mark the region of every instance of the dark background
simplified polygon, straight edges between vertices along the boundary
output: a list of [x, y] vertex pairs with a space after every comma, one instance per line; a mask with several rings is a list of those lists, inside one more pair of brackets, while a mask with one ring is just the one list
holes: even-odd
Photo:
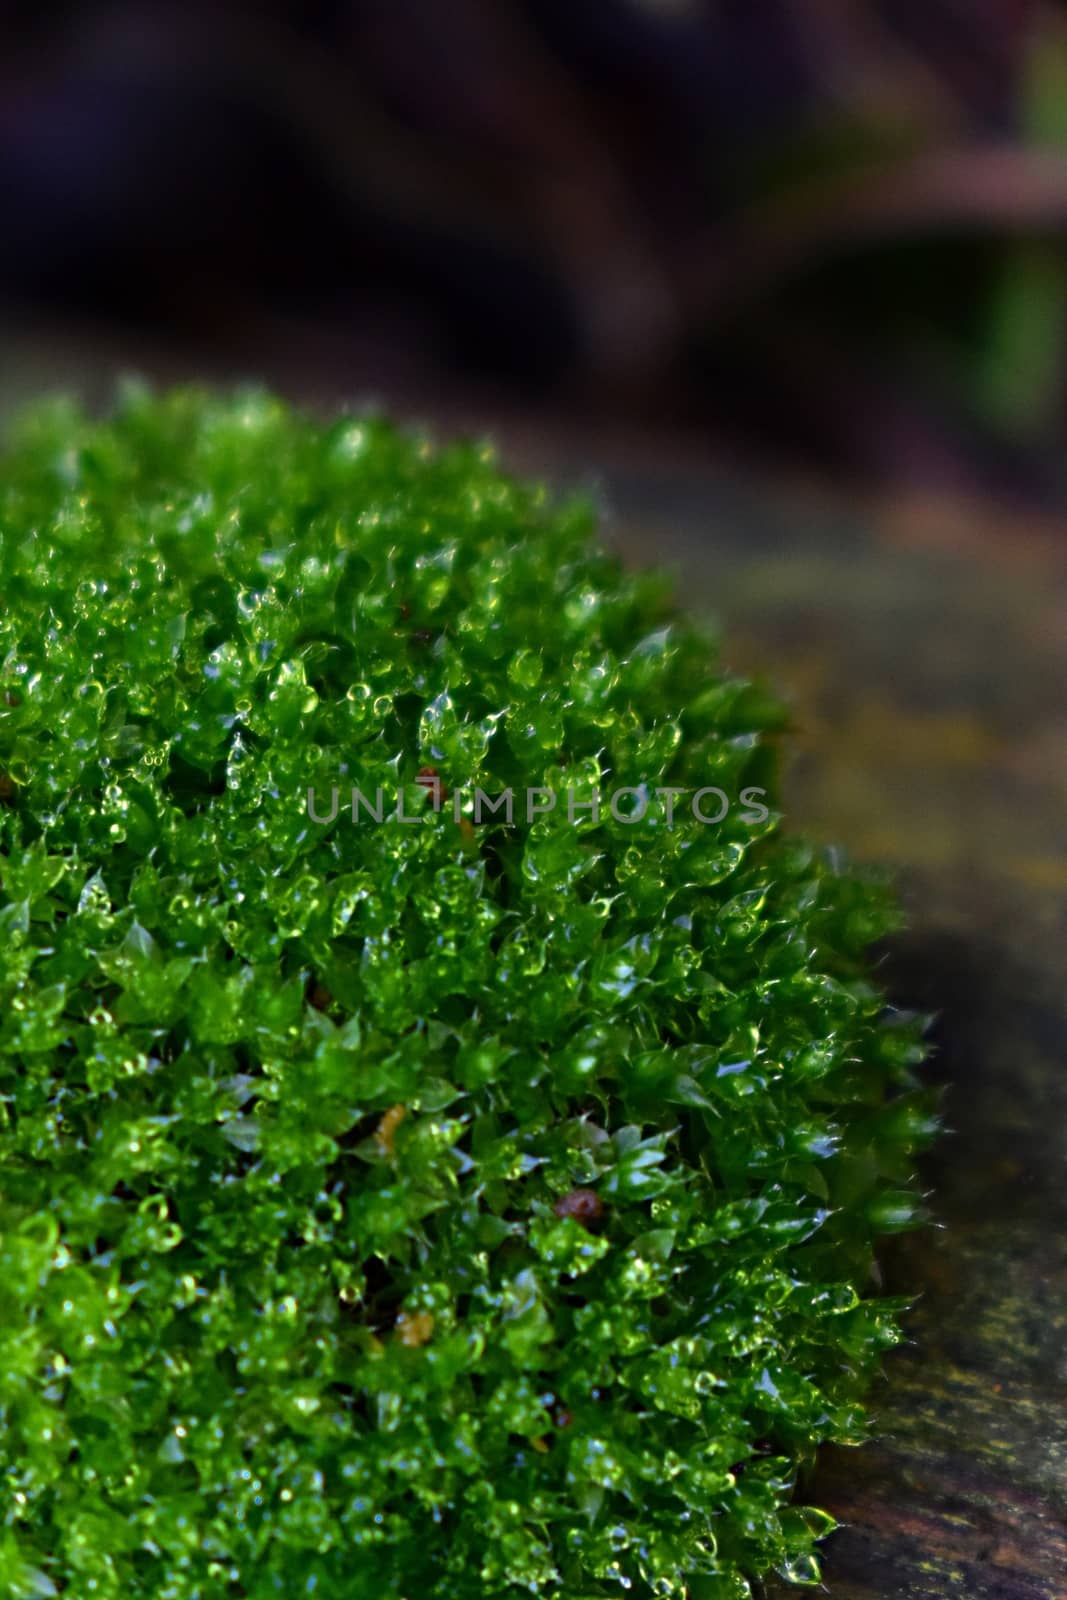
[[385, 398], [404, 409], [543, 419], [553, 427], [613, 428], [752, 464], [832, 474], [845, 481], [986, 495], [1047, 509], [1065, 501], [1065, 230], [1067, 226], [1067, 28], [1061, 7], [1032, 0], [285, 0], [240, 6], [224, 0], [118, 0], [118, 4], [7, 4], [0, 22], [0, 358], [17, 367], [28, 349], [120, 351], [123, 363], [228, 376], [295, 374], [301, 387]]

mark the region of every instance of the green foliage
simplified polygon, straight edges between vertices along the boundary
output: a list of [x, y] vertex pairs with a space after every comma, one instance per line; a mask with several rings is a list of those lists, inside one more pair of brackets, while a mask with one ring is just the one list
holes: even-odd
[[[226, 399], [129, 391], [106, 424], [57, 405], [25, 419], [0, 470], [0, 939], [0, 1340], [1, 1592], [14, 1597], [174, 1600], [292, 1597], [472, 1600], [544, 1593], [735, 1600], [767, 1569], [814, 1583], [825, 1515], [791, 1503], [797, 1474], [819, 1441], [861, 1439], [863, 1384], [896, 1335], [895, 1305], [868, 1297], [874, 1237], [916, 1219], [908, 1157], [933, 1126], [912, 1069], [922, 1056], [917, 1022], [890, 1013], [865, 974], [864, 950], [894, 919], [883, 892], [782, 834], [778, 817], [702, 826], [681, 803], [675, 817], [459, 821], [415, 779], [428, 764], [456, 786], [774, 786], [774, 704], [714, 667], [711, 641], [674, 614], [658, 577], [625, 575], [589, 537], [590, 512], [503, 477], [484, 448], [433, 449], [372, 419], [317, 426], [257, 392]], [[306, 793], [404, 788], [414, 823], [308, 819]]]

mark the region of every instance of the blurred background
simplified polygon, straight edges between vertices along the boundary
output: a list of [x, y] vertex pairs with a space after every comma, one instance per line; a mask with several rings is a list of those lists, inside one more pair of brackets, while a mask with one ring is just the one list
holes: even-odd
[[72, 351], [105, 352], [162, 374], [263, 375], [301, 389], [379, 398], [423, 413], [525, 419], [851, 484], [988, 497], [1047, 511], [1067, 500], [1063, 438], [1067, 423], [1067, 13], [1047, 0], [388, 0], [190, 0], [38, 5], [9, 0], [0, 21], [0, 350], [9, 388], [70, 367]]

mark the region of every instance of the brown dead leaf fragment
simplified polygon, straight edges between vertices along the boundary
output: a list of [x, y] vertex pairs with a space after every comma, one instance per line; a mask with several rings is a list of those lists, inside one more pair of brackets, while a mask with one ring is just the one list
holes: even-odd
[[434, 1325], [434, 1317], [428, 1312], [417, 1312], [407, 1313], [401, 1312], [397, 1319], [396, 1326], [397, 1337], [402, 1344], [411, 1348], [417, 1348], [427, 1343], [432, 1336]]
[[392, 1156], [394, 1152], [394, 1143], [396, 1130], [407, 1115], [407, 1108], [400, 1103], [389, 1108], [383, 1115], [375, 1132], [375, 1138], [385, 1154]]
[[439, 810], [442, 804], [450, 798], [451, 792], [443, 782], [436, 768], [427, 764], [419, 769], [415, 781], [417, 785], [427, 790], [430, 794], [435, 810]]
[[572, 1218], [588, 1228], [603, 1216], [603, 1204], [599, 1196], [593, 1190], [585, 1188], [576, 1188], [555, 1202], [553, 1208], [556, 1215], [562, 1218]]

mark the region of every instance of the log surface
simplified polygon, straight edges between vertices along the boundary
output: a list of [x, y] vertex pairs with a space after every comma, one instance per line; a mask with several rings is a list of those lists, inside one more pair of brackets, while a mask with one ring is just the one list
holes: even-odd
[[[905, 1324], [910, 1341], [887, 1360], [884, 1380], [871, 1397], [878, 1438], [860, 1449], [827, 1449], [804, 1493], [842, 1523], [825, 1547], [824, 1581], [834, 1600], [1065, 1600], [1067, 1584], [1067, 538], [1021, 536], [918, 506], [906, 517], [853, 516], [701, 480], [621, 469], [607, 480], [617, 512], [616, 541], [629, 559], [666, 556], [677, 563], [687, 605], [710, 608], [723, 620], [726, 662], [770, 675], [794, 704], [796, 728], [786, 793], [791, 823], [814, 837], [842, 843], [855, 859], [890, 866], [900, 882], [911, 925], [892, 948], [883, 973], [897, 999], [938, 1013], [929, 1075], [944, 1084], [947, 1132], [922, 1166], [938, 1228], [904, 1237], [882, 1253], [886, 1289], [919, 1297]], [[772, 1585], [774, 1600], [799, 1591]]]

